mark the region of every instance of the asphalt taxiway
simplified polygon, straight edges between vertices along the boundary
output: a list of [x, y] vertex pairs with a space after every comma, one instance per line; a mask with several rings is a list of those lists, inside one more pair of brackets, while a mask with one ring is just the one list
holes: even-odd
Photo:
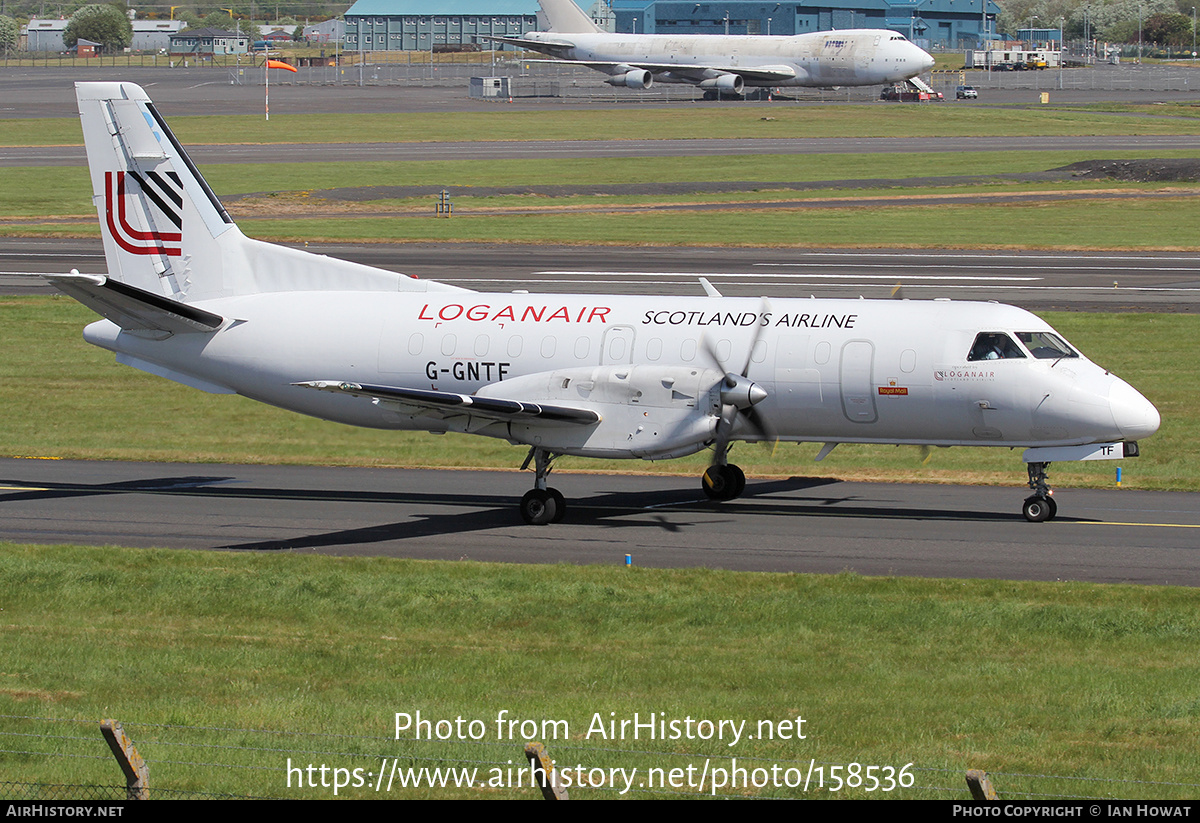
[[709, 567], [739, 570], [971, 578], [1059, 580], [1200, 586], [1200, 494], [1059, 489], [1059, 517], [1050, 523], [1028, 524], [1019, 512], [1022, 488], [850, 483], [821, 478], [752, 479], [742, 499], [720, 504], [705, 500], [695, 477], [582, 474], [555, 474], [555, 484], [569, 499], [568, 516], [559, 524], [533, 528], [520, 523], [516, 502], [532, 480], [532, 473], [223, 465], [187, 465], [20, 459], [0, 459], [0, 539], [33, 543], [69, 543], [234, 551], [320, 553], [528, 563], [556, 562], [621, 565], [628, 553], [634, 565], [658, 567]]
[[[647, 91], [610, 87], [599, 73], [582, 66], [532, 60], [516, 62], [501, 60], [495, 67], [489, 62], [425, 64], [369, 64], [360, 75], [358, 67], [302, 68], [294, 76], [270, 78], [271, 111], [277, 115], [322, 112], [373, 113], [383, 112], [532, 111], [578, 108], [646, 106], [748, 108], [772, 109], [833, 103], [891, 107], [925, 105], [984, 107], [988, 105], [1041, 105], [1042, 93], [1055, 103], [1130, 102], [1191, 102], [1200, 88], [1200, 67], [1181, 65], [1103, 65], [1061, 72], [945, 72], [932, 81], [949, 99], [937, 104], [905, 104], [880, 101], [880, 85], [832, 90], [781, 89], [772, 102], [755, 100], [702, 101], [697, 88], [659, 83]], [[171, 66], [165, 57], [158, 66], [71, 65], [11, 66], [0, 71], [0, 119], [75, 116], [75, 81], [133, 82], [146, 87], [165, 116], [265, 114], [262, 68]], [[512, 77], [514, 97], [472, 100], [468, 92], [471, 77], [497, 75]], [[964, 82], [978, 87], [980, 99], [955, 101], [954, 86]]]
[[[995, 300], [1034, 310], [1144, 311], [1197, 313], [1200, 309], [1200, 258], [1180, 253], [1030, 252], [976, 250], [790, 249], [708, 247], [594, 247], [506, 244], [313, 244], [303, 247], [314, 252], [486, 292], [502, 292], [523, 289], [543, 293], [702, 294], [699, 277], [706, 277], [723, 293], [730, 296], [881, 298], [894, 296], [899, 283], [901, 297], [930, 299]], [[100, 240], [0, 238], [0, 294], [55, 293], [36, 273], [68, 272], [102, 273], [106, 271]]]

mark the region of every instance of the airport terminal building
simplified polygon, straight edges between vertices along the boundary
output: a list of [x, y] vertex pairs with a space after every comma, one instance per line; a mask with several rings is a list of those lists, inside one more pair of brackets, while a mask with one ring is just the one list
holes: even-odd
[[[847, 28], [878, 28], [898, 31], [923, 48], [970, 49], [995, 35], [995, 19], [1000, 10], [994, 0], [822, 0], [817, 4], [738, 1], [717, 4], [690, 0], [611, 0], [611, 7], [594, 0], [576, 0], [605, 30], [653, 34], [691, 34], [788, 35]], [[536, 0], [444, 0], [435, 11], [417, 0], [359, 0], [345, 13], [347, 50], [436, 50], [462, 46], [490, 48], [487, 36], [514, 36], [544, 27]]]

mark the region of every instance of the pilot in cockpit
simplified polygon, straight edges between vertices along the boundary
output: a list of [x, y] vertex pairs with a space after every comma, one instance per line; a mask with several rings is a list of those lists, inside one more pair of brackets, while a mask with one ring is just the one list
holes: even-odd
[[980, 333], [977, 337], [968, 357], [968, 361], [993, 360], [1015, 358], [1021, 358], [1025, 356], [1007, 334], [997, 333]]

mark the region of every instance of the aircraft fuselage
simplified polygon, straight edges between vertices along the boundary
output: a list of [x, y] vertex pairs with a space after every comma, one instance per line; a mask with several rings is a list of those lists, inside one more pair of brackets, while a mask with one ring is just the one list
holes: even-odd
[[[648, 68], [659, 82], [696, 83], [695, 70], [709, 70], [713, 78], [723, 72], [740, 72], [747, 86], [778, 87], [798, 86], [811, 87], [876, 85], [902, 81], [932, 67], [934, 61], [927, 53], [893, 31], [869, 29], [807, 33], [793, 36], [680, 35], [532, 32], [522, 36], [534, 49], [538, 40], [548, 43], [545, 52], [572, 61], [584, 63], [614, 76], [632, 68]], [[753, 68], [789, 69], [791, 77], [755, 78]], [[672, 77], [669, 67], [677, 65], [684, 74]], [[563, 49], [563, 42], [573, 43], [573, 48]]]
[[[1153, 433], [1159, 422], [1154, 407], [1124, 382], [1080, 355], [1043, 360], [1024, 347], [1001, 360], [969, 360], [973, 343], [981, 333], [1024, 334], [1054, 331], [1042, 320], [1023, 310], [995, 303], [853, 300], [456, 293], [444, 294], [294, 292], [206, 301], [198, 306], [240, 320], [210, 337], [186, 335], [156, 341], [123, 331], [109, 321], [94, 322], [85, 332], [87, 341], [277, 406], [353, 425], [400, 429], [468, 430], [534, 445], [549, 438], [546, 427], [431, 419], [420, 412], [362, 398], [314, 392], [292, 384], [324, 379], [472, 394], [500, 381], [526, 399], [596, 409], [606, 420], [598, 428], [565, 430], [555, 450], [588, 456], [665, 458], [700, 449], [709, 439], [692, 431], [676, 436], [680, 421], [707, 421], [708, 392], [723, 372], [750, 362], [745, 376], [768, 392], [759, 407], [781, 440], [944, 445], [1060, 446], [1136, 439]], [[627, 388], [627, 394], [599, 396], [588, 383]], [[753, 431], [741, 431], [738, 439], [759, 439]], [[512, 382], [535, 375], [536, 386]]]

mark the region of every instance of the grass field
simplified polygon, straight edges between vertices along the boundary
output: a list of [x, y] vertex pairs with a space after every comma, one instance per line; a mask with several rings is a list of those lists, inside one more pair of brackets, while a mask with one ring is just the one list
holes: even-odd
[[[275, 164], [266, 166], [216, 165], [205, 168], [206, 177], [220, 195], [266, 192], [248, 199], [231, 201], [230, 209], [250, 236], [277, 241], [432, 241], [684, 245], [956, 247], [1091, 249], [1197, 249], [1200, 238], [1185, 228], [1198, 222], [1194, 183], [1135, 184], [1098, 180], [1027, 182], [1001, 179], [1000, 175], [1054, 169], [1080, 160], [1112, 158], [1094, 152], [1016, 152], [928, 153], [884, 155], [767, 155], [715, 158], [701, 165], [691, 158], [586, 160]], [[96, 236], [86, 171], [68, 168], [6, 169], [13, 191], [0, 207], [1, 234], [11, 236]], [[621, 184], [630, 181], [763, 183], [758, 191], [665, 195], [455, 196], [455, 219], [435, 219], [432, 198], [337, 200], [320, 195], [321, 188], [373, 186], [515, 187], [559, 184], [566, 179], [576, 186]], [[896, 178], [943, 177], [945, 184], [855, 188], [857, 182], [839, 188], [837, 181], [885, 181]], [[988, 201], [1016, 194], [1041, 194], [1034, 202], [1013, 205]], [[829, 189], [804, 190], [799, 184], [815, 180], [835, 182]], [[832, 198], [850, 201], [840, 208], [811, 208]], [[79, 218], [71, 223], [35, 223], [38, 217]], [[870, 197], [880, 202], [858, 205], [852, 201]], [[1157, 154], [1187, 157], [1196, 153], [1166, 152]], [[713, 220], [720, 219], [722, 232], [713, 233]]]
[[[966, 798], [965, 769], [987, 769], [1005, 799], [1044, 796], [1187, 798], [1196, 795], [1200, 624], [1193, 591], [1163, 587], [899, 579], [609, 567], [537, 566], [35, 546], [0, 544], [4, 638], [0, 708], [6, 778], [45, 783], [113, 783], [115, 769], [93, 727], [58, 723], [45, 741], [16, 738], [43, 723], [34, 718], [122, 720], [151, 763], [151, 790], [218, 792], [271, 797], [330, 797], [332, 789], [286, 789], [285, 760], [374, 769], [382, 757], [401, 757], [406, 766], [475, 766], [483, 770], [521, 761], [522, 735], [496, 740], [494, 720], [503, 709], [513, 718], [567, 722], [565, 739], [543, 739], [560, 765], [637, 768], [730, 765], [808, 769], [810, 758], [827, 771], [838, 764], [913, 765], [916, 786], [891, 792], [809, 790], [808, 797]], [[595, 719], [632, 720], [634, 714], [748, 721], [804, 721], [805, 740], [615, 740], [587, 734]], [[395, 712], [488, 722], [487, 740], [416, 743], [408, 732], [395, 739]], [[532, 797], [528, 788], [392, 791], [388, 796]], [[719, 791], [717, 796], [805, 796], [798, 788], [754, 787]], [[572, 793], [575, 798], [619, 796], [609, 785]], [[381, 796], [362, 789], [341, 796]]]
[[[290, 115], [276, 112], [269, 122], [256, 115], [174, 117], [169, 110], [162, 111], [182, 144], [347, 142], [351, 143], [502, 140], [575, 140], [598, 136], [608, 139], [652, 137], [656, 139], [727, 138], [868, 137], [975, 135], [978, 136], [1200, 134], [1200, 123], [1186, 107], [1157, 107], [1154, 118], [1135, 108], [1124, 110], [985, 108], [961, 106], [846, 105], [713, 108], [683, 107], [586, 110], [493, 111], [441, 113], [323, 114]], [[0, 146], [82, 144], [78, 121], [73, 118], [0, 120]]]

